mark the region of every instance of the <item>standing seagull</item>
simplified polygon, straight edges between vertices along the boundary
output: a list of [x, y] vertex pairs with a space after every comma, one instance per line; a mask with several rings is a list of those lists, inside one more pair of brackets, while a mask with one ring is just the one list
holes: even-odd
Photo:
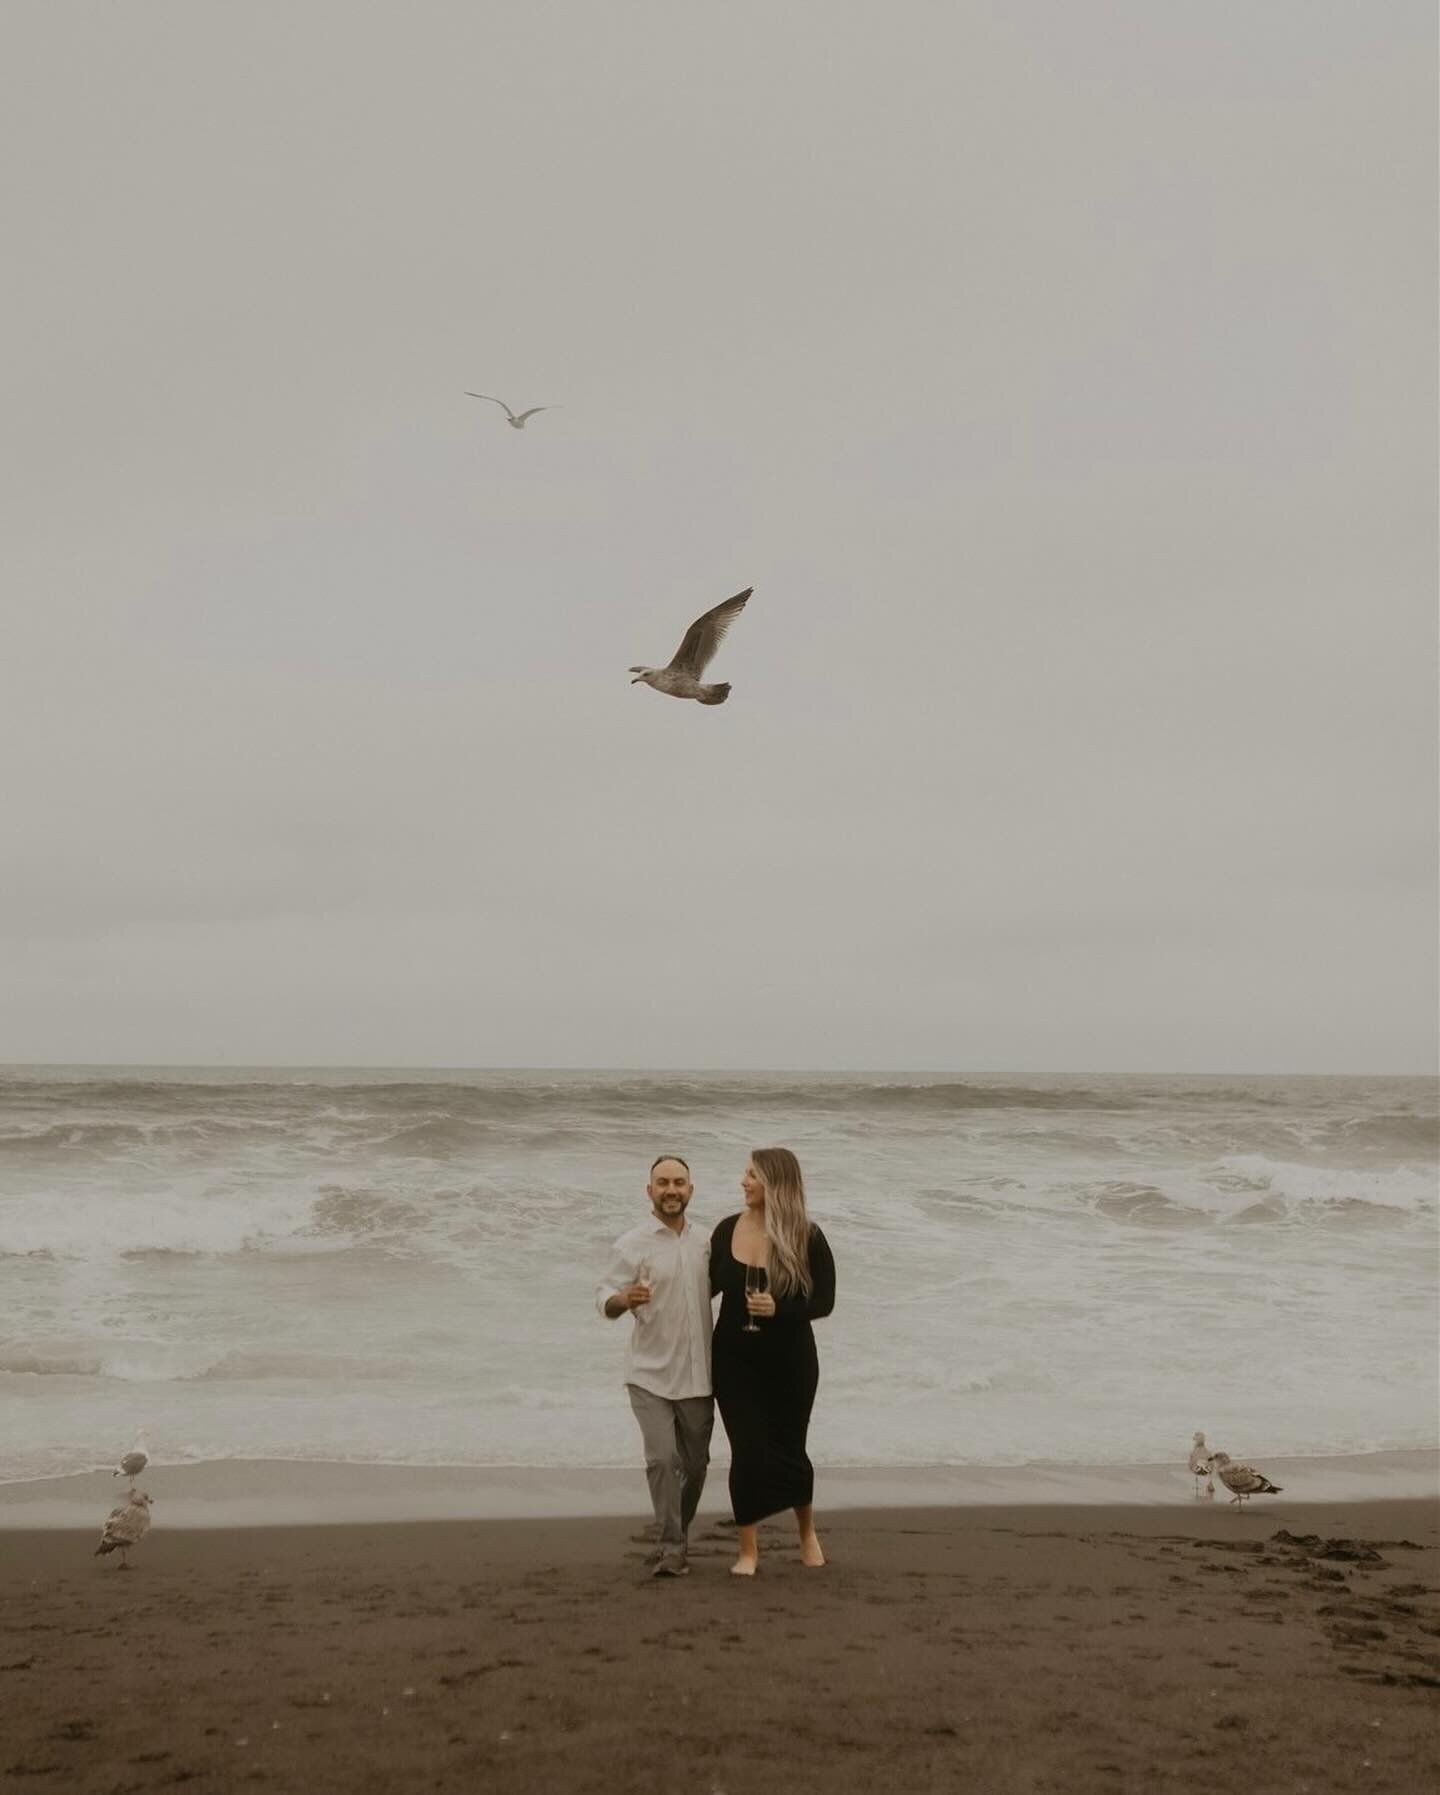
[[117, 1550], [121, 1553], [119, 1569], [128, 1569], [128, 1552], [137, 1545], [149, 1528], [152, 1499], [147, 1493], [132, 1491], [127, 1503], [112, 1510], [104, 1525], [100, 1541], [93, 1556], [106, 1555]]
[[1212, 1461], [1224, 1485], [1233, 1492], [1231, 1501], [1243, 1509], [1244, 1499], [1257, 1493], [1281, 1493], [1281, 1486], [1276, 1486], [1266, 1477], [1247, 1464], [1232, 1462], [1229, 1455], [1222, 1451], [1212, 1453]]
[[135, 1447], [121, 1457], [118, 1465], [112, 1472], [112, 1476], [125, 1476], [133, 1480], [142, 1472], [149, 1461], [147, 1432], [142, 1428], [137, 1433]]
[[533, 407], [519, 414], [514, 413], [504, 401], [490, 396], [466, 391], [466, 395], [498, 404], [505, 411], [509, 425], [518, 430], [523, 430], [526, 420], [540, 412], [558, 407], [550, 406], [539, 406]]
[[1188, 1468], [1195, 1478], [1195, 1495], [1199, 1495], [1199, 1479], [1203, 1474], [1207, 1479], [1206, 1494], [1214, 1495], [1214, 1484], [1212, 1474], [1212, 1457], [1206, 1445], [1203, 1432], [1196, 1432], [1193, 1437], [1194, 1442], [1188, 1458]]
[[634, 665], [628, 670], [636, 676], [631, 683], [645, 683], [663, 694], [697, 701], [705, 706], [724, 703], [731, 689], [728, 683], [702, 685], [699, 678], [715, 654], [727, 631], [752, 594], [754, 588], [748, 588], [711, 609], [691, 624], [669, 665], [660, 669]]

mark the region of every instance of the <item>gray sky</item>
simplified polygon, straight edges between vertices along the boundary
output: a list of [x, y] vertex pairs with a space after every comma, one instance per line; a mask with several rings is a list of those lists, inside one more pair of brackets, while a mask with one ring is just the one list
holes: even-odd
[[[1435, 1061], [1435, 21], [1430, 4], [1143, 0], [583, 4], [11, 2], [0, 107], [5, 196], [1, 745], [5, 769], [0, 1058], [12, 1060], [1426, 1071]], [[707, 710], [627, 684], [630, 662], [663, 663], [696, 613], [747, 584], [757, 590], [713, 667], [732, 700]], [[518, 434], [464, 388], [555, 406]]]

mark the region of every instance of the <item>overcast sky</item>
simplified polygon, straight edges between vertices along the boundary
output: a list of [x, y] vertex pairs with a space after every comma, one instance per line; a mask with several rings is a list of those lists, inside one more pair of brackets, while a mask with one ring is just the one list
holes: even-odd
[[[5, 224], [0, 750], [4, 766], [0, 1059], [23, 1061], [1425, 1072], [1435, 1058], [1435, 21], [1431, 4], [1262, 0], [792, 0], [424, 3], [10, 0], [0, 98]], [[706, 710], [628, 684], [628, 665], [667, 661], [693, 616], [747, 584], [756, 592], [712, 668], [733, 696]], [[518, 433], [465, 388], [555, 407]]]

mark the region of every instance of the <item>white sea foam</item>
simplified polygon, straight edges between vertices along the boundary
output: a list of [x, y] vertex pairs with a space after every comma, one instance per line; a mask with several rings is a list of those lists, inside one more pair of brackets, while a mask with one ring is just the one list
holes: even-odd
[[1263, 1194], [1291, 1207], [1343, 1205], [1355, 1211], [1370, 1209], [1402, 1211], [1418, 1215], [1435, 1215], [1437, 1208], [1437, 1181], [1435, 1169], [1408, 1165], [1385, 1168], [1365, 1167], [1337, 1167], [1276, 1161], [1259, 1154], [1234, 1154], [1217, 1161], [1216, 1171], [1224, 1193], [1241, 1197]]

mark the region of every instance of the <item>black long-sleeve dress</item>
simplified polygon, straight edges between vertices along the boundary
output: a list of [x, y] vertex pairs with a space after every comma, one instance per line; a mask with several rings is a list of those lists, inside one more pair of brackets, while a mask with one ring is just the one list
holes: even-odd
[[758, 1318], [758, 1333], [746, 1333], [745, 1266], [732, 1255], [732, 1238], [738, 1216], [730, 1216], [718, 1223], [711, 1236], [710, 1267], [711, 1292], [723, 1298], [713, 1337], [712, 1376], [714, 1395], [732, 1450], [729, 1489], [736, 1523], [749, 1526], [784, 1509], [811, 1504], [815, 1472], [805, 1449], [808, 1424], [818, 1384], [818, 1360], [811, 1322], [831, 1314], [835, 1295], [834, 1258], [821, 1230], [812, 1224], [808, 1245], [812, 1288], [809, 1298], [796, 1293], [776, 1297], [776, 1315]]

